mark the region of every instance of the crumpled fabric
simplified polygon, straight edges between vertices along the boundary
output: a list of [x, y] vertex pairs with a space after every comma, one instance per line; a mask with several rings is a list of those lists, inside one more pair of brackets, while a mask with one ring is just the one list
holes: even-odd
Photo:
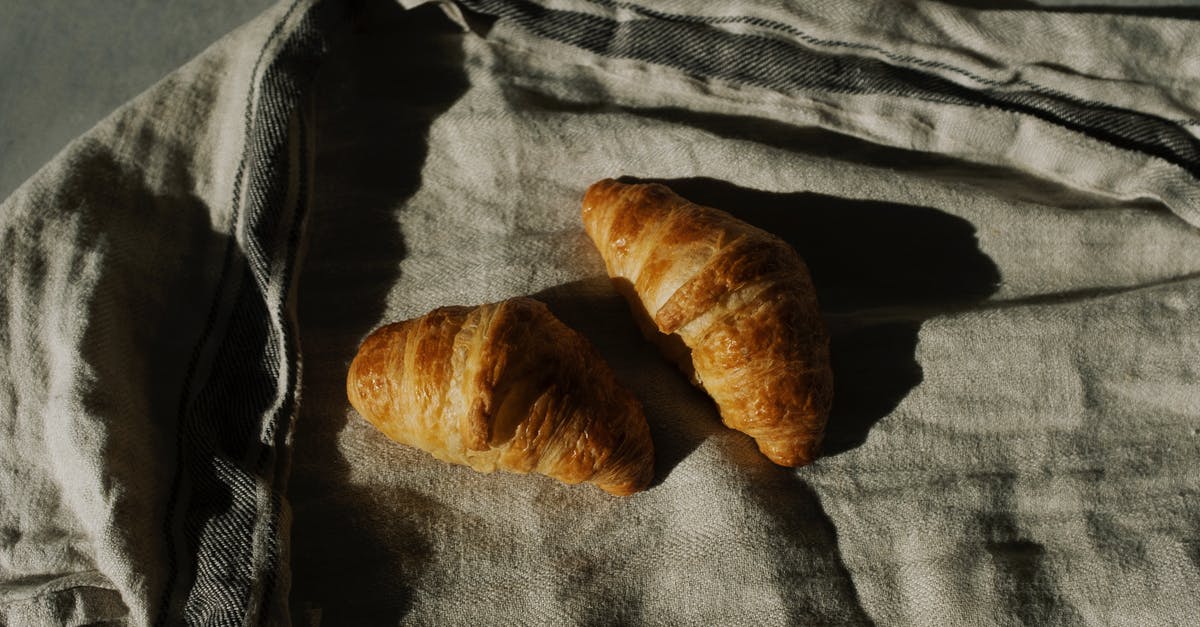
[[[286, 0], [214, 46], [81, 137], [0, 206], [0, 427], [0, 623], [459, 624], [1185, 624], [1200, 612], [1200, 312], [1200, 125], [1195, 21], [1091, 12], [984, 11], [933, 3], [640, 3], [609, 0], [462, 0], [453, 4]], [[617, 175], [657, 181], [784, 237], [808, 262], [832, 339], [835, 397], [824, 458], [803, 469], [778, 468], [761, 456], [748, 437], [721, 426], [713, 403], [641, 338], [579, 221], [579, 201], [588, 183]], [[347, 405], [344, 374], [360, 340], [376, 326], [451, 304], [476, 304], [530, 294], [588, 337], [645, 407], [656, 449], [656, 483], [628, 499], [531, 475], [479, 474], [387, 440]]]

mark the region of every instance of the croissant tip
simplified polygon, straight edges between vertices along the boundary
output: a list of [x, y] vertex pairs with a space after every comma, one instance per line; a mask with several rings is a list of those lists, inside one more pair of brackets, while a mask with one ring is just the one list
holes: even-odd
[[654, 479], [654, 463], [653, 448], [638, 454], [636, 461], [631, 469], [633, 473], [623, 475], [618, 481], [597, 481], [596, 485], [606, 492], [615, 496], [629, 496], [647, 489], [652, 483]]
[[365, 416], [364, 400], [359, 391], [361, 372], [370, 345], [376, 341], [379, 329], [366, 336], [361, 343], [357, 352], [347, 368], [345, 384], [347, 399], [354, 410]]
[[806, 466], [817, 460], [820, 456], [820, 451], [813, 448], [785, 450], [769, 450], [765, 448], [760, 444], [759, 449], [768, 459], [777, 465], [784, 467], [794, 468], [798, 468]]
[[609, 494], [614, 496], [625, 497], [644, 491], [649, 485], [650, 481], [639, 478], [634, 480], [629, 481], [618, 484], [597, 484], [601, 489]]
[[595, 182], [588, 186], [583, 198], [582, 208], [582, 212], [586, 214], [590, 213], [596, 205], [601, 204], [604, 198], [610, 191], [614, 185], [620, 185], [617, 181], [611, 178], [606, 178]]
[[602, 486], [600, 488], [610, 495], [618, 497], [625, 497], [630, 496], [641, 490], [625, 486]]

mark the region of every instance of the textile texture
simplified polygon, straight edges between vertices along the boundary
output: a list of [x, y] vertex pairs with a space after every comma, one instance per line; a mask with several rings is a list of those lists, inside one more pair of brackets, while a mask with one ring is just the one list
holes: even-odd
[[[711, 3], [562, 0], [360, 1], [284, 0], [122, 108], [72, 144], [0, 206], [0, 624], [755, 624], [1189, 624], [1200, 606], [1200, 103], [1200, 22], [1166, 16], [1014, 10], [986, 11], [935, 3]], [[746, 436], [722, 427], [712, 402], [643, 340], [579, 221], [580, 197], [590, 182], [615, 175], [655, 181], [784, 237], [808, 262], [831, 338], [836, 394], [824, 458], [801, 470], [773, 466]], [[534, 296], [589, 339], [645, 407], [656, 449], [656, 483], [628, 499], [538, 476], [476, 473], [391, 442], [348, 407], [344, 374], [360, 340], [375, 327], [450, 304], [473, 305], [520, 295]]]

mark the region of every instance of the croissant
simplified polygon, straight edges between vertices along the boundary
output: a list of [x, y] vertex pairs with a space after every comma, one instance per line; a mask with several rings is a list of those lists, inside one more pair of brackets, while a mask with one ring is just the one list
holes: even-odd
[[628, 301], [641, 330], [713, 398], [726, 425], [750, 435], [767, 458], [782, 466], [803, 466], [818, 456], [832, 399], [832, 373], [829, 363], [829, 341], [806, 265], [787, 243], [722, 211], [692, 203], [661, 184], [627, 184], [609, 179], [592, 184], [583, 198], [582, 215], [585, 228], [599, 250], [616, 287]]
[[618, 383], [613, 372], [584, 337], [557, 319], [542, 302], [526, 298], [517, 298], [476, 307], [445, 306], [418, 318], [380, 327], [364, 340], [349, 368], [346, 387], [350, 403], [366, 419], [393, 440], [425, 450], [443, 461], [467, 465], [482, 473], [500, 469], [521, 473], [538, 472], [572, 485], [586, 480], [615, 495], [628, 495], [646, 488], [653, 476], [653, 448], [645, 415], [638, 400]]

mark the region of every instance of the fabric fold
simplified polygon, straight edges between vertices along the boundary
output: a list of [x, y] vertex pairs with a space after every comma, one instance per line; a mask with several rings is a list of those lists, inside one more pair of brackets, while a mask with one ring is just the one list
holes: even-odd
[[[508, 25], [494, 40], [523, 48], [529, 35], [557, 44], [580, 64], [614, 64], [614, 73], [639, 74], [646, 63], [704, 83], [703, 95], [721, 98], [765, 116], [795, 124], [815, 125], [882, 144], [1019, 169], [1084, 190], [1125, 200], [1152, 199], [1165, 204], [1190, 223], [1200, 226], [1196, 180], [1200, 173], [1200, 122], [1193, 89], [1172, 77], [1188, 75], [1192, 56], [1181, 54], [1188, 29], [1165, 19], [1145, 42], [1135, 42], [1110, 20], [1060, 16], [1042, 22], [1038, 14], [996, 16], [937, 5], [915, 7], [874, 4], [840, 12], [826, 8], [741, 3], [733, 14], [699, 15], [608, 0], [538, 3], [527, 0], [465, 0], [459, 4]], [[1102, 77], [1100, 70], [1050, 63], [1063, 39], [1107, 55], [1136, 60], [1117, 67], [1127, 76]], [[997, 45], [1025, 27], [1035, 27], [1026, 40]], [[1117, 33], [1105, 41], [1096, 41], [1098, 32]], [[981, 25], [994, 23], [994, 31], [977, 32]], [[1137, 55], [1130, 50], [1142, 43], [1150, 44]], [[1030, 50], [1043, 52], [1041, 61]]]
[[[299, 362], [289, 302], [311, 175], [311, 121], [305, 98], [324, 37], [342, 16], [327, 3], [290, 2], [281, 4], [219, 42], [86, 133], [10, 197], [0, 210], [6, 328], [0, 339], [5, 365], [3, 509], [6, 532], [0, 580], [0, 618], [12, 625], [49, 620], [79, 624], [123, 618], [131, 624], [188, 622], [247, 623], [287, 621], [286, 446], [295, 412]], [[19, 583], [31, 577], [48, 582], [32, 589]], [[70, 583], [87, 570], [87, 583]]]

